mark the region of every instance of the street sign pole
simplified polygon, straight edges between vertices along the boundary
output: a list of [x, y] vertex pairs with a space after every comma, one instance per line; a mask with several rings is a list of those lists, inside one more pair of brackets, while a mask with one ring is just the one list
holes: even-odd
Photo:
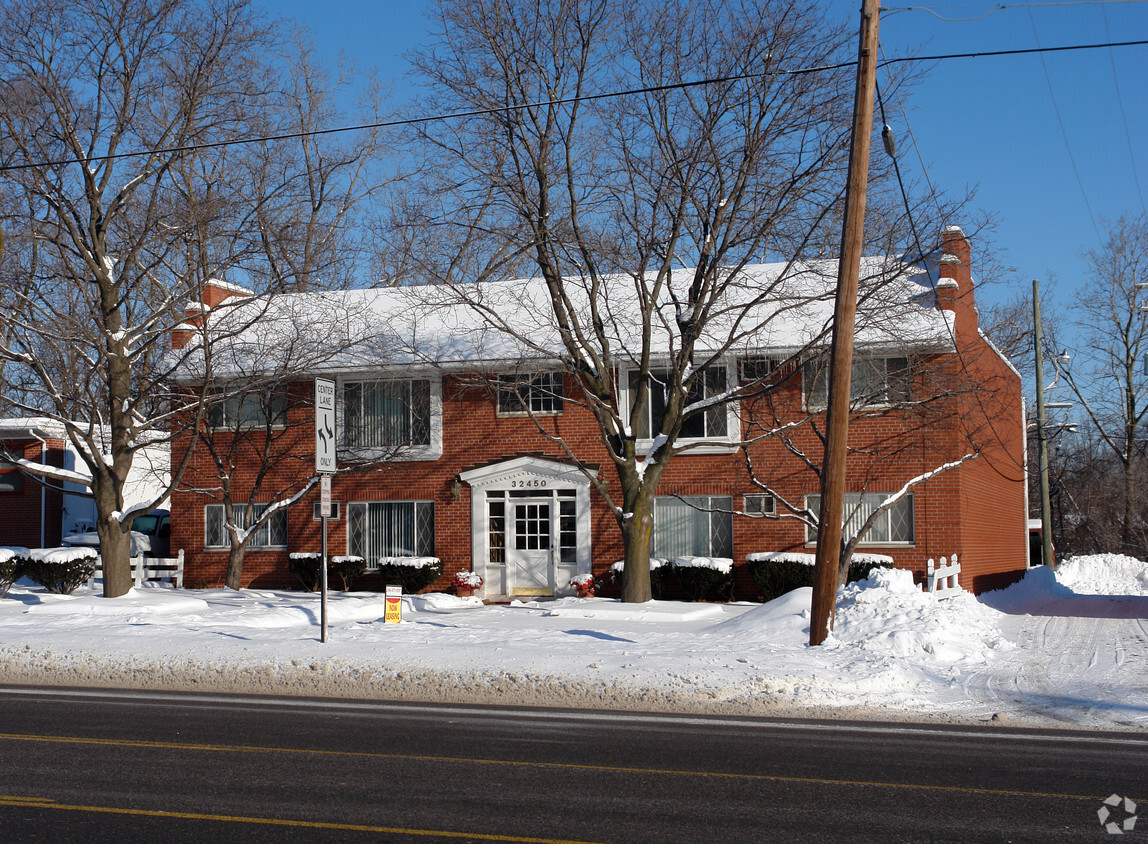
[[326, 643], [328, 635], [328, 547], [327, 524], [331, 509], [331, 475], [336, 471], [335, 428], [335, 382], [323, 379], [315, 379], [315, 417], [316, 429], [315, 452], [315, 468], [320, 477], [321, 554], [320, 567], [321, 614], [321, 642]]

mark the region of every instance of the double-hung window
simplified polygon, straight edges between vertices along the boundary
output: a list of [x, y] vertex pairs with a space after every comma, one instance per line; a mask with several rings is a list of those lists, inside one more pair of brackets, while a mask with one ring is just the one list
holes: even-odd
[[[669, 373], [665, 371], [651, 371], [646, 377], [637, 371], [630, 374], [629, 385], [631, 402], [636, 401], [637, 393], [644, 377], [648, 379], [649, 395], [645, 412], [636, 423], [635, 436], [641, 439], [650, 439], [661, 430], [666, 410], [666, 402]], [[727, 402], [721, 402], [694, 414], [684, 422], [679, 437], [683, 439], [727, 438], [729, 429]], [[726, 392], [726, 370], [724, 366], [717, 365], [696, 374], [685, 400], [685, 407]]]
[[382, 559], [396, 557], [417, 557], [434, 556], [435, 539], [434, 503], [429, 501], [396, 501], [392, 502], [350, 502], [347, 508], [348, 554], [363, 557], [371, 569], [377, 567]]
[[214, 429], [257, 429], [269, 427], [281, 427], [286, 425], [287, 394], [284, 386], [271, 389], [240, 394], [217, 398], [208, 406], [207, 415], [208, 425]]
[[[863, 545], [888, 544], [910, 544], [914, 542], [913, 496], [909, 494], [900, 499], [891, 507], [879, 515], [874, 523], [858, 542]], [[889, 496], [884, 493], [845, 493], [843, 533], [846, 539], [857, 533], [870, 515], [882, 505]], [[816, 494], [807, 496], [807, 507], [815, 512], [819, 512], [821, 496]], [[810, 530], [807, 539], [811, 542], [816, 541], [815, 531]]]
[[544, 372], [546, 373], [515, 375], [511, 374], [499, 375], [497, 387], [498, 399], [498, 414], [503, 415], [526, 414], [548, 414], [561, 413], [563, 409], [563, 376], [561, 372]]
[[[287, 514], [285, 508], [278, 508], [267, 521], [253, 530], [248, 544], [248, 548], [274, 548], [286, 546], [287, 526]], [[226, 526], [226, 509], [224, 504], [207, 504], [205, 508], [205, 547], [225, 548], [230, 546], [229, 536]], [[232, 524], [243, 525], [246, 505], [235, 504], [232, 509]], [[267, 509], [268, 504], [255, 504], [252, 508], [252, 515], [249, 524], [255, 524]]]
[[415, 446], [429, 446], [431, 442], [431, 386], [428, 380], [410, 379], [411, 380], [349, 381], [343, 383], [341, 424], [343, 448], [355, 451], [398, 449]]
[[732, 557], [732, 498], [728, 496], [698, 496], [666, 497], [658, 496], [655, 501], [654, 556], [671, 560], [680, 556]]
[[[910, 375], [909, 362], [906, 357], [856, 357], [852, 363], [850, 399], [854, 406], [885, 405], [908, 401], [910, 397]], [[804, 369], [804, 375], [807, 403], [809, 409], [824, 409], [828, 403], [828, 359], [819, 359], [806, 362]]]

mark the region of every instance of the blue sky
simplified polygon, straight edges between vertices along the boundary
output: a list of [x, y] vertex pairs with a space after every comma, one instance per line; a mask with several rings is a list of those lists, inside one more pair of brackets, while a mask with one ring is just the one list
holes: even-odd
[[[937, 188], [958, 195], [970, 186], [979, 189], [974, 204], [998, 215], [997, 243], [1004, 263], [1016, 268], [1006, 283], [981, 291], [983, 300], [994, 301], [1031, 288], [1031, 278], [1041, 278], [1042, 291], [1067, 304], [1085, 279], [1081, 250], [1099, 245], [1102, 219], [1143, 212], [1148, 188], [1148, 116], [1148, 45], [1122, 48], [1045, 54], [1033, 55], [949, 60], [937, 63], [907, 104], [910, 125], [894, 124], [903, 172], [916, 179], [924, 169]], [[1148, 39], [1148, 2], [1127, 0], [1021, 5], [998, 10], [999, 2], [939, 3], [924, 8], [899, 0], [889, 0], [881, 20], [880, 40], [886, 56], [910, 52], [931, 55]], [[377, 67], [382, 78], [395, 80], [398, 101], [411, 94], [403, 53], [428, 41], [428, 29], [422, 1], [317, 3], [304, 0], [263, 0], [270, 14], [300, 21], [314, 33], [319, 49], [333, 59], [341, 50], [359, 65]], [[831, 0], [830, 14], [858, 28], [860, 0]]]

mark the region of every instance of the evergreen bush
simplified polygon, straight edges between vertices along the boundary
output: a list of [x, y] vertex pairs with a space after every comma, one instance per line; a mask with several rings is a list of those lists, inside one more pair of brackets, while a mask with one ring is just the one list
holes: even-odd
[[[772, 559], [752, 559], [747, 563], [751, 577], [761, 593], [763, 600], [767, 602], [797, 588], [814, 586], [816, 567], [805, 560], [813, 555], [795, 553], [791, 556], [779, 555]], [[872, 555], [854, 555], [850, 562], [846, 579], [847, 583], [867, 578], [872, 568], [893, 568], [892, 561], [874, 559]]]
[[709, 599], [718, 599], [727, 600], [731, 598], [733, 583], [732, 565], [728, 573], [717, 568], [702, 566], [686, 566], [675, 564], [673, 569], [682, 592], [690, 601], [699, 601]]
[[320, 571], [319, 567], [321, 554], [313, 552], [293, 552], [289, 555], [288, 570], [299, 579], [305, 591], [312, 592], [317, 591], [319, 587]]
[[31, 558], [21, 566], [21, 575], [44, 587], [51, 593], [67, 595], [93, 578], [97, 559], [96, 550], [85, 548], [61, 548], [59, 549], [38, 549], [32, 552]]
[[12, 549], [0, 548], [0, 597], [4, 596], [11, 587], [24, 573], [28, 558]]
[[355, 580], [366, 571], [366, 559], [356, 556], [336, 556], [331, 558], [330, 570], [339, 576], [343, 585], [343, 591], [350, 591]]
[[[440, 559], [429, 557], [421, 558], [384, 558], [379, 562], [378, 571], [386, 585], [401, 585], [404, 594], [415, 594], [428, 586], [442, 575], [445, 566]], [[404, 561], [410, 559], [409, 563]]]

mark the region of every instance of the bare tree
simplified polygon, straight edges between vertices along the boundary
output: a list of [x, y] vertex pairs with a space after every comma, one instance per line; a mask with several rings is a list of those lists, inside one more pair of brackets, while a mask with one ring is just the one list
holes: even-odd
[[1144, 428], [1148, 415], [1148, 373], [1144, 370], [1148, 353], [1148, 330], [1143, 309], [1148, 308], [1148, 219], [1142, 215], [1134, 218], [1122, 217], [1107, 225], [1107, 241], [1099, 248], [1085, 253], [1090, 271], [1088, 295], [1078, 297], [1074, 310], [1079, 316], [1072, 321], [1079, 338], [1076, 357], [1070, 366], [1058, 370], [1082, 406], [1084, 417], [1120, 467], [1120, 508], [1116, 515], [1120, 528], [1120, 549], [1129, 554], [1140, 552], [1146, 525], [1139, 475], [1143, 461]]
[[[189, 403], [169, 404], [168, 375], [181, 361], [168, 354], [168, 335], [206, 279], [225, 276], [242, 258], [244, 242], [234, 225], [243, 218], [235, 188], [226, 178], [228, 151], [211, 144], [245, 136], [268, 88], [267, 52], [273, 40], [245, 0], [138, 0], [12, 0], [0, 22], [0, 144], [6, 169], [3, 221], [10, 250], [21, 252], [20, 261], [6, 261], [0, 356], [8, 362], [5, 397], [16, 411], [49, 415], [60, 422], [85, 465], [96, 506], [107, 597], [121, 595], [130, 588], [129, 533], [133, 517], [154, 507], [158, 500], [124, 501], [124, 484], [138, 450], [170, 436], [172, 419], [199, 414], [198, 395]], [[173, 485], [183, 466], [174, 466]]]
[[[617, 521], [625, 547], [625, 601], [650, 598], [649, 558], [657, 484], [674, 455], [705, 444], [711, 418], [715, 437], [736, 389], [718, 380], [715, 364], [755, 338], [765, 337], [795, 309], [832, 295], [824, 280], [836, 270], [808, 262], [835, 229], [844, 182], [853, 89], [845, 71], [831, 69], [851, 34], [827, 23], [816, 4], [802, 0], [761, 0], [734, 6], [718, 2], [625, 5], [605, 0], [443, 0], [437, 6], [438, 45], [416, 57], [416, 65], [438, 92], [428, 105], [437, 110], [479, 110], [475, 116], [427, 128], [420, 140], [435, 150], [399, 233], [407, 235], [395, 272], [452, 284], [449, 295], [469, 302], [491, 327], [515, 339], [525, 359], [546, 360], [567, 372], [597, 424], [618, 480], [590, 475]], [[515, 273], [541, 276], [544, 288], [528, 307], [529, 321], [498, 286], [460, 283], [504, 278]], [[904, 220], [881, 196], [882, 162], [874, 164], [873, 220]], [[874, 224], [871, 248], [884, 254], [900, 253], [894, 229]], [[865, 295], [879, 297], [880, 288], [906, 270], [894, 261], [871, 276]], [[801, 334], [801, 345], [824, 338], [824, 319]], [[743, 272], [764, 258], [782, 262], [768, 274]], [[627, 89], [629, 96], [599, 96]]]
[[[978, 457], [995, 435], [986, 423], [997, 405], [997, 384], [986, 381], [983, 372], [967, 372], [967, 351], [960, 355], [939, 355], [917, 348], [902, 347], [897, 356], [868, 357], [862, 352], [855, 355], [851, 391], [850, 427], [854, 433], [849, 451], [850, 487], [856, 496], [845, 511], [838, 575], [839, 584], [844, 584], [850, 561], [859, 543], [919, 486]], [[794, 481], [799, 474], [820, 480], [826, 443], [823, 414], [828, 363], [826, 350], [807, 350], [800, 361], [773, 361], [758, 378], [747, 381], [741, 404], [747, 423], [742, 451], [751, 481], [774, 500], [773, 509], [758, 516], [771, 520], [797, 520], [816, 535], [819, 527], [819, 500], [815, 495], [801, 501], [786, 491], [803, 486]], [[919, 467], [892, 493], [883, 490], [891, 474], [906, 473], [896, 465]]]

